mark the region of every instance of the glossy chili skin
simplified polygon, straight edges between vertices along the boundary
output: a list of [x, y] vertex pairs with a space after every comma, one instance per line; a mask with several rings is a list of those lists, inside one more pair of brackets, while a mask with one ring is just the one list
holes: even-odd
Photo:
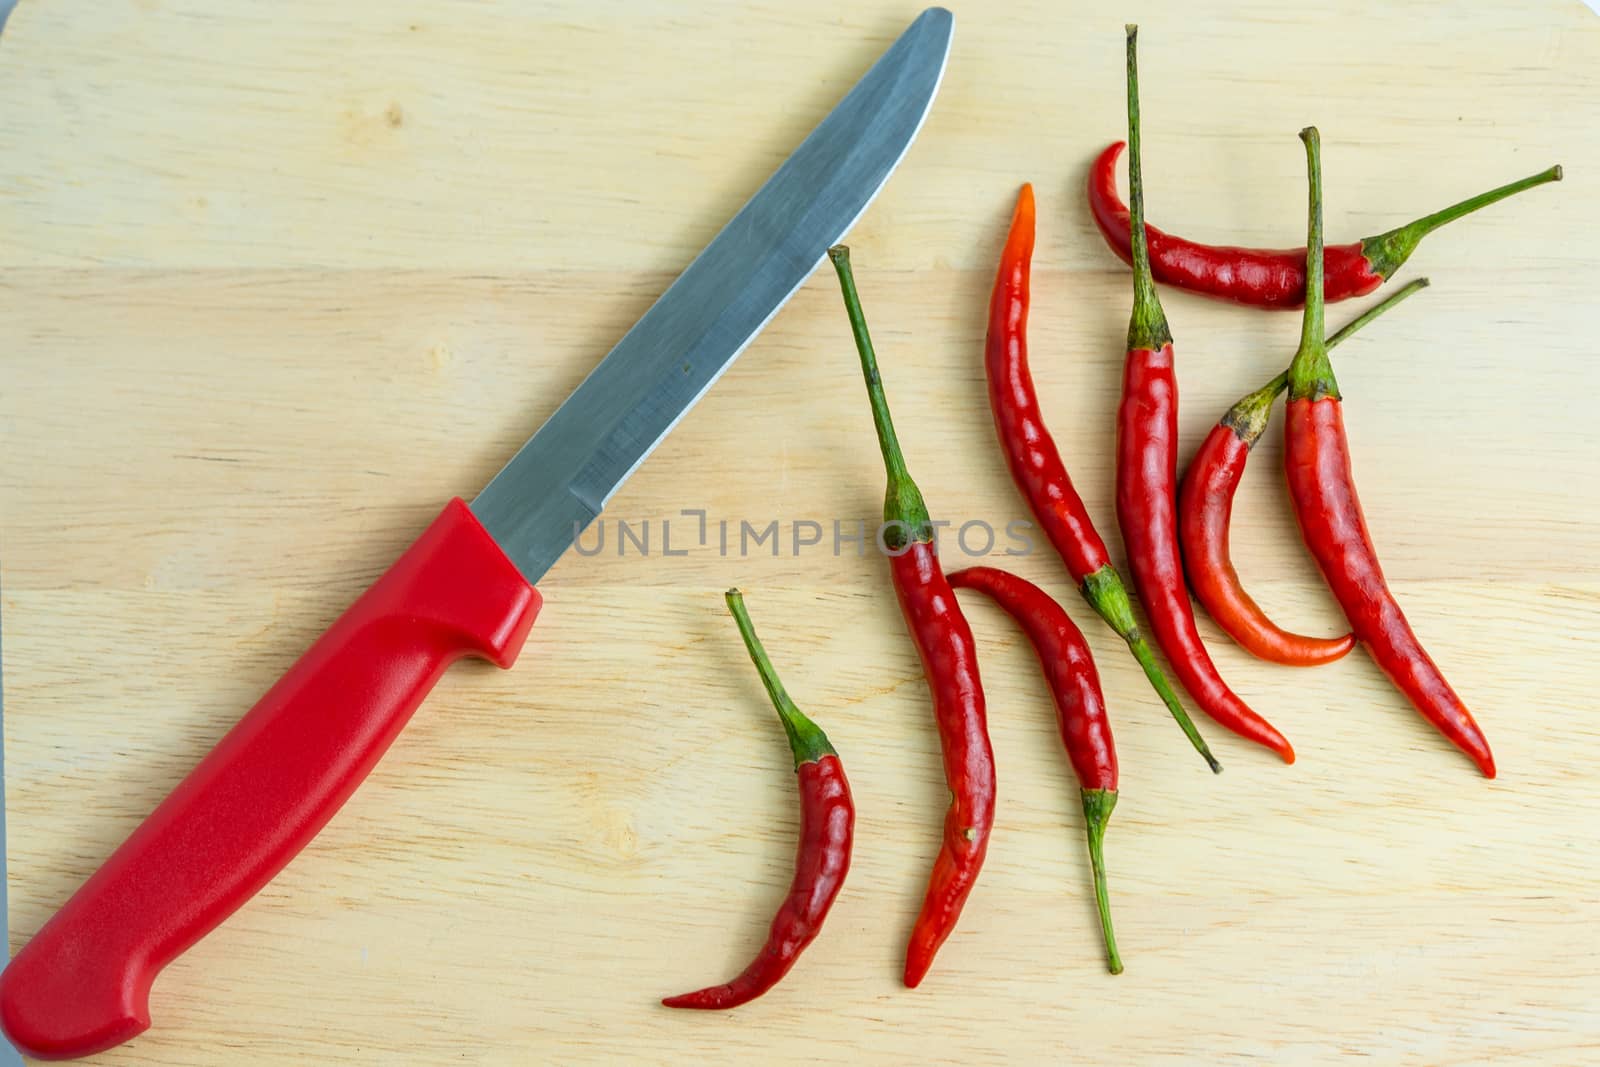
[[[1146, 228], [1152, 271], [1156, 281], [1214, 298], [1257, 307], [1291, 310], [1303, 305], [1305, 282], [1305, 249], [1276, 250], [1201, 244], [1165, 232], [1147, 223]], [[1089, 170], [1088, 197], [1092, 215], [1108, 245], [1126, 262], [1131, 262], [1130, 212], [1118, 193], [1116, 164], [1126, 145], [1117, 141], [1101, 152]], [[1362, 252], [1362, 242], [1326, 248], [1326, 299], [1331, 302], [1364, 295], [1377, 289], [1385, 281]]]
[[1116, 435], [1116, 510], [1136, 589], [1143, 600], [1155, 638], [1195, 702], [1221, 725], [1278, 753], [1285, 762], [1293, 763], [1294, 751], [1280, 733], [1246, 705], [1221, 679], [1199, 636], [1185, 586], [1179, 549], [1176, 508], [1177, 411], [1178, 397], [1171, 332], [1152, 276], [1146, 233], [1141, 167], [1136, 25], [1127, 26], [1127, 102], [1130, 151], [1128, 155], [1134, 303], [1130, 317]]
[[1152, 632], [1180, 680], [1198, 705], [1221, 725], [1276, 752], [1288, 764], [1295, 760], [1293, 749], [1285, 737], [1244, 703], [1223, 681], [1199, 636], [1186, 588], [1180, 551], [1175, 494], [1177, 479], [1177, 388], [1171, 343], [1156, 349], [1130, 348], [1126, 354], [1122, 397], [1117, 416], [1116, 507], [1135, 587], [1146, 608]]
[[1309, 295], [1303, 316], [1300, 345], [1287, 372], [1289, 399], [1287, 404], [1285, 470], [1295, 515], [1305, 542], [1358, 639], [1419, 712], [1474, 761], [1486, 778], [1496, 777], [1495, 761], [1481, 730], [1415, 636], [1384, 580], [1356, 492], [1343, 420], [1341, 396], [1324, 337], [1324, 310], [1320, 286], [1323, 212], [1320, 135], [1314, 126], [1300, 131], [1306, 149], [1309, 193], [1307, 274]]
[[1041, 664], [1055, 704], [1060, 735], [1080, 786], [1097, 906], [1106, 948], [1108, 970], [1115, 975], [1123, 970], [1111, 918], [1103, 846], [1106, 827], [1117, 800], [1118, 771], [1116, 753], [1099, 678], [1088, 644], [1063, 607], [1036, 585], [1006, 571], [982, 566], [964, 569], [949, 576], [951, 587], [976, 590], [989, 596], [1022, 627]]
[[[1329, 638], [1294, 634], [1272, 621], [1240, 583], [1226, 539], [1234, 509], [1234, 495], [1253, 449], [1272, 418], [1272, 406], [1288, 387], [1291, 375], [1284, 371], [1261, 388], [1240, 397], [1205, 438], [1186, 471], [1178, 493], [1178, 531], [1191, 590], [1213, 619], [1243, 648], [1268, 661], [1292, 667], [1314, 667], [1346, 655], [1355, 645], [1355, 635]], [[1427, 286], [1427, 278], [1415, 278], [1353, 319], [1327, 340], [1331, 350]]]
[[[1356, 643], [1352, 633], [1335, 638], [1317, 638], [1290, 632], [1276, 625], [1244, 589], [1231, 560], [1229, 537], [1233, 500], [1252, 449], [1266, 429], [1274, 403], [1289, 385], [1287, 370], [1234, 404], [1209, 434], [1187, 468], [1179, 492], [1180, 541], [1184, 563], [1192, 591], [1213, 619], [1242, 646], [1260, 658], [1290, 666], [1317, 666], [1344, 657]], [[1330, 350], [1429, 284], [1426, 278], [1416, 278], [1353, 319], [1326, 341]]]
[[985, 348], [985, 366], [991, 410], [998, 438], [1013, 479], [1086, 600], [1125, 642], [1181, 729], [1215, 772], [1220, 766], [1168, 683], [1136, 622], [1128, 592], [1068, 472], [1041, 412], [1029, 365], [1027, 335], [1031, 280], [1031, 258], [1035, 241], [1035, 203], [1031, 184], [1021, 188], [992, 292]]
[[830, 754], [804, 762], [797, 769], [801, 810], [800, 835], [792, 883], [771, 925], [765, 944], [745, 970], [730, 982], [662, 1000], [667, 1007], [708, 1010], [727, 1009], [749, 1002], [772, 988], [792, 967], [804, 949], [813, 941], [844, 883], [850, 863], [855, 811], [847, 779], [838, 755]]
[[991, 598], [1021, 626], [1041, 663], [1055, 703], [1060, 737], [1082, 788], [1115, 791], [1118, 786], [1118, 766], [1112, 734], [1097, 670], [1085, 637], [1058, 602], [1034, 584], [1014, 574], [994, 568], [978, 566], [952, 573], [948, 578], [952, 588], [978, 590]]
[[1285, 464], [1290, 493], [1303, 538], [1354, 631], [1382, 670], [1428, 721], [1473, 760], [1486, 778], [1496, 777], [1495, 759], [1479, 726], [1416, 637], [1386, 583], [1367, 528], [1354, 485], [1340, 401], [1337, 397], [1291, 399], [1288, 405]]
[[[1271, 309], [1290, 310], [1303, 306], [1306, 281], [1306, 249], [1267, 249], [1203, 244], [1169, 234], [1146, 224], [1151, 264], [1156, 281], [1206, 296], [1245, 305]], [[1560, 165], [1493, 189], [1381, 234], [1348, 244], [1324, 246], [1325, 300], [1333, 303], [1373, 292], [1403, 265], [1423, 237], [1449, 222], [1521, 191], [1563, 179]], [[1117, 141], [1106, 148], [1091, 165], [1087, 184], [1088, 206], [1108, 246], [1126, 262], [1131, 262], [1131, 213], [1118, 194], [1115, 166], [1125, 144]]]
[[942, 843], [909, 941], [904, 972], [905, 986], [915, 988], [926, 975], [938, 950], [953, 930], [978, 877], [989, 845], [995, 811], [996, 779], [993, 753], [987, 730], [986, 708], [973, 636], [930, 542], [911, 542], [900, 555], [890, 557], [891, 575], [901, 610], [918, 652], [929, 684], [951, 800], [945, 816]]
[[844, 768], [826, 734], [793, 703], [767, 654], [746, 609], [741, 591], [731, 588], [724, 597], [786, 733], [794, 760], [800, 795], [801, 825], [792, 883], [770, 927], [766, 941], [751, 963], [734, 980], [663, 1000], [665, 1007], [719, 1011], [744, 1004], [768, 991], [790, 970], [804, 949], [815, 939], [848, 874], [852, 850], [855, 810]]
[[1193, 458], [1184, 476], [1179, 497], [1180, 536], [1183, 559], [1192, 591], [1214, 621], [1245, 649], [1264, 660], [1290, 666], [1314, 666], [1337, 661], [1354, 648], [1355, 638], [1349, 633], [1336, 638], [1319, 638], [1290, 632], [1275, 624], [1245, 590], [1231, 560], [1229, 537], [1233, 501], [1253, 444], [1240, 434], [1238, 427], [1225, 420], [1215, 425]]
[[1028, 361], [1027, 331], [1031, 278], [1031, 256], [1035, 239], [1035, 202], [1030, 184], [1021, 189], [992, 295], [985, 349], [985, 364], [989, 398], [998, 437], [1011, 474], [1076, 584], [1111, 564], [1109, 553], [1070, 477], [1041, 412]]
[[904, 973], [905, 985], [915, 988], [925, 976], [937, 951], [953, 930], [981, 870], [994, 820], [995, 767], [987, 729], [986, 707], [972, 632], [938, 562], [932, 521], [920, 491], [909, 472], [893, 424], [876, 357], [852, 273], [848, 249], [838, 245], [827, 252], [836, 271], [859, 358], [887, 478], [882, 546], [888, 553], [893, 587], [929, 684], [951, 800], [945, 816], [943, 838], [922, 905], [909, 940]]

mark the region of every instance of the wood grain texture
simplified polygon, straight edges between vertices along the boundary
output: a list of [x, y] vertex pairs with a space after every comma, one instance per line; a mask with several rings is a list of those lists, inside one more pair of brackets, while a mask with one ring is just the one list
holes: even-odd
[[[1126, 975], [1103, 974], [1075, 794], [1036, 667], [1016, 632], [986, 603], [970, 605], [988, 684], [1001, 790], [995, 847], [968, 912], [921, 991], [896, 980], [945, 802], [925, 690], [878, 560], [823, 546], [738, 557], [737, 523], [873, 520], [883, 481], [834, 281], [819, 273], [614, 501], [607, 518], [673, 523], [684, 556], [566, 558], [545, 580], [546, 609], [516, 670], [454, 669], [364, 788], [276, 882], [157, 981], [152, 1032], [99, 1060], [109, 1065], [838, 1061], [1578, 1063], [1600, 1059], [1595, 630], [1600, 617], [1600, 479], [1592, 325], [1600, 215], [1600, 22], [1577, 2], [1293, 7], [1239, 0], [1140, 8], [1150, 217], [1195, 238], [1294, 245], [1304, 224], [1301, 125], [1324, 131], [1330, 235], [1347, 240], [1560, 160], [1568, 179], [1429, 237], [1410, 265], [1435, 286], [1337, 353], [1359, 479], [1373, 535], [1415, 626], [1480, 717], [1503, 775], [1487, 784], [1402, 702], [1364, 655], [1308, 675], [1251, 661], [1203, 624], [1225, 676], [1297, 744], [1293, 769], [1201, 721], [1227, 772], [1213, 779], [1045, 551], [1012, 562], [1066, 599], [1097, 651], [1121, 750], [1124, 790], [1107, 846]], [[452, 493], [475, 492], [915, 13], [888, 2], [662, 4], [22, 0], [0, 44], [0, 495], [13, 947], [31, 933]], [[1035, 181], [1041, 208], [1033, 338], [1039, 392], [1085, 499], [1111, 533], [1111, 429], [1129, 280], [1095, 234], [1078, 192], [1090, 158], [1123, 130], [1121, 10], [1040, 0], [1005, 7], [959, 2], [956, 45], [942, 95], [919, 143], [850, 240], [906, 450], [937, 517], [1003, 523], [1025, 517], [992, 439], [979, 355], [990, 274], [1018, 182]], [[727, 976], [757, 944], [786, 881], [796, 819], [783, 739], [717, 594], [737, 582], [794, 694], [843, 752], [860, 808], [855, 868], [825, 933], [778, 993], [732, 1015], [684, 1017], [655, 999]], [[1172, 295], [1186, 447], [1291, 353], [1298, 322]], [[1335, 609], [1305, 559], [1279, 486], [1276, 429], [1258, 451], [1236, 512], [1235, 557], [1264, 606], [1294, 628], [1333, 633]], [[685, 507], [734, 524], [734, 555], [689, 543]]]

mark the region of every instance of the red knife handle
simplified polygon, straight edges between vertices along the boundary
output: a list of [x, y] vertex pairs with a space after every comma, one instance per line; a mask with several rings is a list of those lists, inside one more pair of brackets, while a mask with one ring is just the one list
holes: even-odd
[[121, 1043], [149, 1027], [148, 995], [155, 976], [265, 885], [314, 837], [372, 769], [446, 668], [462, 656], [477, 655], [505, 668], [513, 665], [538, 611], [542, 599], [458, 498], [281, 678], [47, 923], [0, 975], [0, 1025], [19, 1051], [51, 1060], [89, 1055]]

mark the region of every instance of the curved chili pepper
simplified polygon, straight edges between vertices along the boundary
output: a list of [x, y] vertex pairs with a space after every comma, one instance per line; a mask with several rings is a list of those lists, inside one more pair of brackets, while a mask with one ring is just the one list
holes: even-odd
[[[1233, 501], [1251, 450], [1269, 422], [1272, 403], [1288, 386], [1287, 370], [1260, 389], [1245, 396], [1227, 412], [1203, 442], [1186, 471], [1179, 492], [1179, 531], [1184, 564], [1192, 591], [1210, 615], [1240, 646], [1262, 659], [1290, 666], [1315, 666], [1339, 660], [1355, 646], [1354, 636], [1348, 633], [1336, 638], [1317, 638], [1289, 632], [1277, 626], [1244, 589], [1229, 555], [1229, 530]], [[1374, 319], [1428, 284], [1427, 278], [1413, 280], [1383, 302], [1363, 313], [1327, 340], [1330, 350]]]
[[[1157, 281], [1206, 296], [1251, 306], [1289, 310], [1303, 306], [1306, 280], [1306, 249], [1279, 250], [1207, 245], [1181, 238], [1146, 225], [1153, 274]], [[1424, 237], [1451, 221], [1525, 190], [1562, 179], [1562, 166], [1557, 166], [1488, 191], [1374, 237], [1325, 249], [1325, 300], [1335, 302], [1373, 292], [1404, 264]], [[1117, 193], [1116, 164], [1125, 144], [1117, 141], [1101, 152], [1089, 170], [1088, 199], [1093, 218], [1110, 248], [1126, 262], [1132, 262], [1130, 212]]]
[[667, 1007], [710, 1010], [731, 1008], [749, 1002], [772, 988], [792, 967], [803, 950], [814, 940], [848, 873], [852, 847], [855, 810], [842, 764], [824, 732], [797, 708], [783, 686], [751, 622], [739, 590], [731, 589], [724, 595], [749, 654], [781, 720], [794, 757], [801, 802], [801, 825], [794, 877], [788, 892], [773, 921], [763, 948], [745, 970], [729, 982], [662, 1000]]
[[1074, 486], [1040, 410], [1028, 362], [1027, 323], [1030, 298], [1031, 262], [1035, 236], [1035, 207], [1032, 186], [1025, 183], [1020, 192], [992, 294], [984, 360], [990, 403], [998, 436], [1012, 476], [1087, 601], [1125, 642], [1182, 730], [1215, 773], [1222, 770], [1167, 681], [1135, 619], [1129, 595], [1090, 516]]
[[1310, 190], [1308, 274], [1311, 284], [1303, 320], [1300, 344], [1289, 370], [1285, 462], [1288, 485], [1302, 536], [1358, 639], [1419, 712], [1474, 761], [1486, 777], [1496, 777], [1494, 758], [1480, 729], [1416, 637], [1385, 582], [1355, 491], [1343, 421], [1341, 397], [1324, 341], [1324, 302], [1316, 297], [1322, 290], [1322, 192], [1319, 137], [1314, 126], [1301, 132], [1307, 151]]
[[949, 574], [951, 587], [977, 590], [992, 598], [1023, 627], [1042, 666], [1056, 706], [1060, 736], [1081, 786], [1097, 906], [1106, 947], [1108, 968], [1114, 975], [1123, 971], [1111, 920], [1103, 852], [1104, 830], [1117, 801], [1118, 769], [1114, 744], [1098, 675], [1087, 641], [1060, 604], [1033, 583], [1000, 569], [978, 566]]
[[839, 245], [828, 252], [837, 273], [861, 363], [888, 480], [884, 506], [885, 535], [894, 587], [931, 691], [951, 802], [946, 814], [942, 847], [934, 866], [921, 910], [910, 935], [904, 974], [905, 986], [915, 988], [926, 974], [939, 947], [952, 932], [979, 873], [988, 848], [994, 817], [995, 767], [986, 721], [986, 709], [972, 632], [940, 566], [934, 543], [934, 530], [920, 492], [910, 476], [895, 433], [871, 341], [851, 271], [848, 248]]
[[1175, 499], [1177, 439], [1177, 391], [1171, 333], [1152, 279], [1144, 234], [1136, 55], [1137, 27], [1127, 26], [1127, 82], [1130, 150], [1129, 167], [1133, 225], [1134, 303], [1129, 327], [1123, 388], [1117, 423], [1116, 507], [1135, 586], [1145, 605], [1155, 638], [1196, 703], [1221, 725], [1278, 753], [1287, 764], [1295, 761], [1289, 741], [1233, 693], [1219, 675], [1198, 634], [1183, 577], [1178, 541]]

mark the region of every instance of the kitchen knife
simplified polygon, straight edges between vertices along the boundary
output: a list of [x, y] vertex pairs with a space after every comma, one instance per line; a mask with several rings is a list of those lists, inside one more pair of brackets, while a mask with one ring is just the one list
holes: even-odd
[[148, 993], [157, 974], [267, 883], [320, 830], [370, 771], [449, 664], [469, 654], [511, 667], [542, 603], [534, 584], [603, 508], [610, 497], [795, 291], [866, 207], [913, 141], [939, 86], [953, 28], [950, 12], [931, 7], [912, 24], [473, 501], [451, 500], [421, 536], [283, 676], [25, 946], [0, 977], [0, 1026], [22, 1052], [45, 1059], [83, 1056], [117, 1045], [148, 1028]]

